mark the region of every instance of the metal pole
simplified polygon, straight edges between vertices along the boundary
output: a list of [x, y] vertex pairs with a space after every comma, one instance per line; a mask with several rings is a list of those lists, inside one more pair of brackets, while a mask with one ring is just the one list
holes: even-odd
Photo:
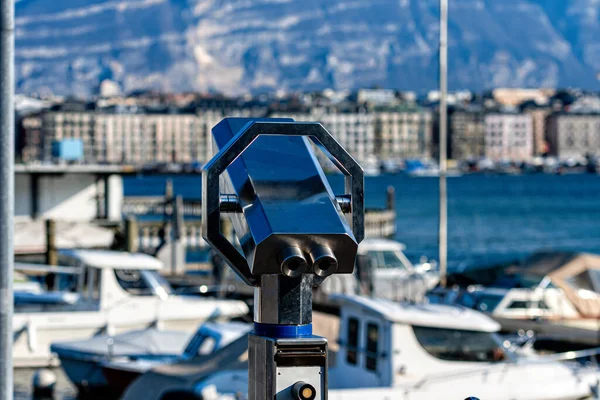
[[439, 58], [440, 80], [439, 137], [439, 244], [440, 280], [441, 287], [445, 287], [447, 282], [447, 188], [446, 184], [447, 154], [447, 38], [448, 16], [448, 0], [440, 0], [440, 45]]
[[13, 376], [12, 353], [13, 333], [12, 328], [13, 306], [13, 271], [14, 263], [13, 240], [14, 224], [13, 220], [14, 210], [14, 58], [14, 0], [0, 0], [0, 233], [0, 380], [0, 400], [9, 400], [13, 398]]

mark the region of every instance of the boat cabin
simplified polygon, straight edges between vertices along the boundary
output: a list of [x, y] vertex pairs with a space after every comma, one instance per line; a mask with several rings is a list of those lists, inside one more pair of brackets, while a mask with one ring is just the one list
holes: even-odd
[[[161, 299], [166, 299], [172, 292], [170, 285], [158, 272], [164, 267], [161, 261], [148, 255], [98, 250], [64, 250], [59, 253], [59, 261], [62, 267], [54, 267], [46, 272], [53, 275], [53, 280], [59, 280], [53, 285], [59, 288], [61, 292], [42, 292], [32, 293], [25, 290], [16, 294], [16, 312], [55, 311], [69, 307], [75, 310], [90, 309], [105, 309], [129, 297], [136, 296], [155, 296]], [[32, 265], [27, 265], [25, 269], [30, 273], [35, 269]]]
[[466, 291], [449, 294], [447, 301], [488, 313], [495, 317], [511, 319], [536, 319], [563, 320], [582, 325], [586, 321], [592, 321], [595, 330], [597, 326], [596, 321], [600, 316], [600, 256], [582, 253], [537, 253], [520, 266], [508, 268], [502, 278], [490, 287], [472, 286]]
[[477, 365], [495, 363], [508, 360], [511, 356], [497, 335], [500, 325], [482, 314], [468, 309], [432, 304], [400, 304], [386, 300], [354, 296], [335, 296], [334, 301], [340, 305], [339, 349], [336, 355], [335, 366], [329, 370], [330, 387], [340, 389], [374, 387], [389, 387], [416, 380], [434, 373], [445, 373], [473, 368]]
[[[66, 267], [56, 269], [56, 274], [61, 276], [59, 286], [65, 291], [34, 293], [16, 293], [15, 298], [17, 305], [13, 319], [14, 338], [13, 357], [16, 366], [41, 366], [53, 364], [55, 360], [50, 351], [50, 344], [60, 341], [86, 339], [102, 333], [113, 334], [151, 327], [188, 332], [194, 331], [199, 324], [207, 320], [224, 321], [247, 314], [249, 308], [241, 301], [174, 295], [169, 284], [158, 274], [164, 264], [150, 255], [121, 252], [87, 250], [69, 250], [60, 253], [59, 262]], [[78, 296], [74, 299], [70, 298], [74, 294]]]
[[[499, 324], [480, 312], [460, 307], [435, 304], [396, 303], [388, 300], [369, 298], [352, 295], [338, 295], [331, 298], [340, 306], [339, 331], [327, 336], [329, 344], [328, 398], [332, 400], [379, 400], [400, 399], [419, 400], [442, 399], [460, 399], [472, 396], [493, 400], [514, 399], [534, 400], [545, 399], [575, 400], [589, 397], [599, 375], [597, 368], [559, 362], [554, 359], [542, 359], [537, 356], [524, 356], [513, 351], [509, 344], [498, 337]], [[192, 392], [207, 398], [209, 393], [223, 396], [217, 398], [235, 398], [248, 390], [247, 340], [239, 339], [215, 354], [209, 361], [196, 364], [186, 362], [161, 370], [157, 368], [135, 381], [124, 395], [124, 399], [162, 399], [166, 389]], [[312, 321], [315, 334], [324, 334], [321, 327], [319, 319]], [[330, 330], [333, 323], [326, 323], [325, 331]]]
[[397, 301], [421, 301], [425, 296], [426, 292], [434, 287], [439, 281], [439, 274], [435, 262], [424, 261], [414, 266], [404, 253], [405, 245], [397, 241], [375, 238], [367, 238], [359, 244], [356, 266], [354, 275], [334, 275], [330, 277], [318, 289], [327, 294], [354, 294], [359, 293]]

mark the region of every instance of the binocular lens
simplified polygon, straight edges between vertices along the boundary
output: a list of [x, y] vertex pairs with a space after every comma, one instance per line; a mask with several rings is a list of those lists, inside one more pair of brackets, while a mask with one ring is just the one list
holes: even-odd
[[326, 277], [332, 274], [336, 271], [338, 267], [338, 263], [336, 258], [331, 249], [325, 246], [321, 246], [313, 250], [310, 255], [313, 263], [313, 269], [315, 274], [321, 277]]
[[295, 247], [287, 247], [281, 254], [281, 270], [283, 274], [289, 277], [297, 277], [303, 274], [307, 267], [307, 262], [302, 252], [299, 248]]

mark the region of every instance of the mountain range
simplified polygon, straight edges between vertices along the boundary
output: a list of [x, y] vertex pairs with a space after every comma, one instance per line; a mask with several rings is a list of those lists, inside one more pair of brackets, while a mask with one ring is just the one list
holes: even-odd
[[[202, 91], [235, 94], [285, 90], [351, 89], [376, 86], [422, 92], [436, 88], [438, 71], [439, 0], [17, 0], [16, 5], [16, 67], [18, 92], [86, 96], [96, 93], [103, 80], [115, 81], [124, 92], [149, 89], [168, 91]], [[579, 87], [592, 90], [600, 89], [600, 0], [449, 0], [449, 89], [482, 90], [497, 87]]]

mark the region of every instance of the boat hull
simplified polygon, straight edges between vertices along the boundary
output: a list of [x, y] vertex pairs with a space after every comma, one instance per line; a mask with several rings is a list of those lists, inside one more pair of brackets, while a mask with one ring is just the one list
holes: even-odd
[[105, 318], [99, 313], [80, 313], [74, 312], [63, 315], [40, 315], [24, 320], [14, 320], [14, 330], [13, 363], [16, 368], [44, 367], [49, 366], [60, 366], [60, 361], [56, 355], [51, 352], [50, 347], [52, 343], [87, 339], [100, 334], [107, 334], [114, 335], [130, 331], [146, 329], [156, 324], [160, 329], [173, 330], [189, 333], [194, 332], [201, 323], [206, 322], [203, 318], [172, 320], [162, 320], [157, 324], [154, 320], [137, 321], [136, 323], [108, 324]]
[[63, 356], [60, 359], [62, 368], [69, 379], [72, 382], [80, 389], [92, 390], [99, 389], [104, 389], [108, 387], [108, 384], [103, 374], [99, 361], [84, 360]]
[[105, 365], [101, 367], [101, 372], [105, 381], [112, 392], [117, 393], [115, 394], [120, 395], [125, 392], [126, 388], [137, 378], [145, 371], [139, 371], [128, 369], [123, 369], [109, 365]]

